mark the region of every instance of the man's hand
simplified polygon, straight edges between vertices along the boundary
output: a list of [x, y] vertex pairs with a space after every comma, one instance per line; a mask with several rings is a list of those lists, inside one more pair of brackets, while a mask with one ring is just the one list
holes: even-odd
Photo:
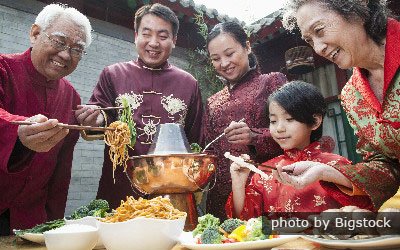
[[103, 116], [99, 110], [94, 110], [94, 108], [98, 108], [98, 106], [94, 105], [78, 105], [77, 108], [78, 108], [75, 112], [75, 116], [78, 122], [83, 125], [88, 126], [96, 126], [96, 127], [100, 126], [104, 126], [104, 121], [105, 121]]
[[57, 144], [61, 140], [68, 134], [69, 130], [56, 126], [59, 120], [53, 119], [49, 119], [41, 114], [33, 116], [26, 120], [32, 122], [36, 122], [39, 124], [27, 125], [20, 125], [18, 128], [18, 135], [21, 142], [24, 146], [36, 152], [47, 152]]

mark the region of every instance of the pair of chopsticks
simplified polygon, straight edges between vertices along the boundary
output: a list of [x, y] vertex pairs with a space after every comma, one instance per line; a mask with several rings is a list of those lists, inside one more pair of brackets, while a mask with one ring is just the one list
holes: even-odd
[[[251, 160], [244, 160], [244, 162], [257, 166], [260, 166], [268, 169], [269, 170], [271, 171], [268, 172], [272, 172], [271, 170], [277, 170], [277, 168], [275, 167], [264, 164], [260, 164]], [[290, 174], [294, 172], [291, 170], [282, 169], [283, 172], [290, 173]], [[266, 169], [265, 171], [267, 171]]]
[[[111, 110], [120, 109], [124, 109], [124, 108], [123, 106], [120, 106], [116, 107], [108, 107], [100, 108], [102, 107], [96, 108], [91, 108], [96, 111], [97, 110]], [[74, 111], [78, 111], [76, 110], [71, 110]]]
[[[115, 128], [99, 127], [86, 126], [76, 125], [71, 125], [62, 123], [58, 123], [57, 126], [60, 127], [69, 129], [82, 130], [100, 131], [104, 131], [108, 130], [112, 131], [116, 129]], [[9, 123], [19, 125], [31, 125], [38, 124], [37, 122], [19, 121], [12, 121]]]
[[[263, 178], [267, 180], [271, 179], [269, 178], [271, 177], [264, 172], [256, 167], [255, 165], [262, 166], [271, 169], [276, 170], [276, 168], [274, 167], [262, 164], [255, 164], [254, 162], [250, 163], [242, 158], [231, 155], [229, 152], [225, 152], [224, 155], [225, 157], [238, 164], [245, 167], [258, 174]], [[290, 170], [282, 170], [287, 173], [292, 173], [292, 171]]]

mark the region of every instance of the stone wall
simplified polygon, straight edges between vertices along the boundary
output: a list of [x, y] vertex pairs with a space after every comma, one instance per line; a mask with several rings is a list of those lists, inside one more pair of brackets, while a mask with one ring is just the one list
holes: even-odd
[[[67, 79], [71, 81], [81, 96], [82, 103], [86, 103], [90, 97], [99, 75], [102, 69], [106, 66], [117, 62], [130, 60], [136, 58], [137, 54], [133, 42], [133, 31], [129, 29], [99, 20], [94, 19], [90, 19], [93, 27], [93, 41], [91, 45], [87, 50], [87, 55], [83, 57], [77, 68]], [[74, 156], [71, 182], [69, 190], [66, 212], [67, 216], [77, 207], [85, 204], [95, 198], [101, 173], [103, 158], [104, 143], [101, 141], [89, 142], [79, 139], [74, 152]], [[32, 0], [20, 0], [16, 1], [4, 0], [0, 0], [0, 53], [16, 53], [23, 52], [30, 46], [29, 39], [29, 34], [30, 28], [38, 12], [44, 7], [43, 3]], [[185, 50], [181, 48], [176, 48], [173, 52], [170, 62], [180, 67], [184, 68], [186, 64], [185, 55]]]

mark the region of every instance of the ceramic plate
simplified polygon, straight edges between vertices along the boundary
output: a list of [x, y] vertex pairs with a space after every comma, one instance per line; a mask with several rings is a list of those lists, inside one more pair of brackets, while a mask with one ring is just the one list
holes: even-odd
[[[19, 237], [29, 241], [41, 244], [45, 244], [45, 242], [44, 235], [41, 233], [26, 233], [19, 236]], [[14, 230], [14, 233], [18, 232], [20, 230]]]
[[189, 249], [196, 250], [230, 250], [253, 249], [262, 249], [275, 247], [283, 244], [293, 240], [301, 236], [295, 235], [282, 235], [278, 238], [262, 240], [257, 241], [241, 242], [234, 243], [218, 244], [196, 244], [194, 239], [192, 236], [192, 232], [183, 232], [179, 238], [181, 245]]
[[365, 250], [369, 249], [373, 250], [390, 248], [391, 249], [399, 249], [400, 245], [400, 235], [393, 236], [387, 235], [389, 236], [382, 236], [368, 239], [356, 240], [331, 240], [318, 238], [311, 236], [300, 236], [307, 240], [321, 244], [323, 246], [336, 249], [360, 249]]

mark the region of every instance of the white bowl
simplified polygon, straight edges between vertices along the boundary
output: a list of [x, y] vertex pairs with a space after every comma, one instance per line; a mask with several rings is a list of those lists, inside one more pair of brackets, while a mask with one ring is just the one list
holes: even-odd
[[44, 233], [45, 243], [48, 250], [92, 250], [95, 246], [97, 242], [98, 238], [98, 229], [92, 226], [84, 225], [66, 225], [59, 228], [45, 232]]
[[[78, 219], [68, 219], [64, 218], [66, 225], [77, 224], [93, 226], [93, 227], [97, 228], [97, 217], [89, 216], [88, 216]], [[103, 249], [104, 247], [104, 246], [99, 236], [96, 246], [95, 245], [94, 249]]]
[[107, 223], [99, 221], [97, 223], [100, 237], [107, 250], [169, 250], [176, 244], [181, 233], [183, 232], [186, 216], [175, 220], [147, 218], [139, 217], [123, 222], [111, 223]]

